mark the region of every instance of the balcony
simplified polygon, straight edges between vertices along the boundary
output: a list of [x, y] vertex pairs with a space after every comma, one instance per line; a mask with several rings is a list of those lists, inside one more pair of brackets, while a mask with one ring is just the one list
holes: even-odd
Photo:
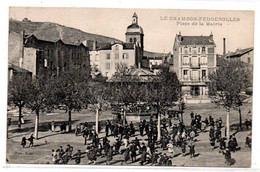
[[200, 68], [200, 64], [198, 63], [191, 63], [190, 66], [192, 68]]

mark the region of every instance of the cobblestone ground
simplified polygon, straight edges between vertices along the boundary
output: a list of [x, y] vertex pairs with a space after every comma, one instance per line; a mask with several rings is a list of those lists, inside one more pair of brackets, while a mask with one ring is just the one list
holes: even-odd
[[[83, 145], [83, 137], [81, 136], [76, 137], [73, 133], [61, 134], [58, 132], [52, 132], [46, 129], [39, 132], [39, 140], [35, 140], [35, 146], [31, 148], [22, 148], [20, 144], [21, 139], [24, 133], [28, 138], [33, 129], [33, 116], [26, 116], [26, 124], [24, 124], [21, 132], [16, 132], [16, 126], [14, 125], [10, 126], [9, 131], [9, 138], [7, 141], [7, 159], [8, 163], [31, 164], [44, 164], [48, 163], [52, 164], [51, 150], [59, 148], [59, 146], [63, 146], [65, 148], [68, 143], [74, 147], [74, 152], [79, 149], [85, 151], [87, 145]], [[181, 154], [181, 149], [174, 147], [175, 153], [171, 155], [172, 157], [173, 166], [191, 166], [198, 167], [203, 166], [214, 167], [228, 167], [225, 163], [224, 155], [220, 154], [218, 148], [212, 150], [209, 141], [208, 132], [201, 132], [198, 137], [196, 137], [197, 142], [195, 144], [196, 158], [190, 158], [189, 154], [183, 157]], [[251, 150], [244, 145], [246, 136], [252, 131], [249, 130], [236, 133], [236, 137], [241, 150], [231, 154], [236, 161], [237, 162], [230, 167], [250, 167], [251, 161]], [[225, 109], [217, 108], [212, 104], [206, 104], [202, 105], [188, 105], [184, 117], [185, 124], [190, 124], [189, 113], [193, 111], [201, 114], [203, 119], [210, 113], [215, 119], [221, 117], [223, 120], [223, 124], [225, 124]], [[76, 123], [87, 121], [89, 122], [94, 121], [95, 117], [92, 112], [81, 112], [83, 113], [73, 114], [73, 119], [75, 120], [74, 127]], [[46, 115], [41, 115], [40, 122], [43, 123], [49, 122], [55, 119], [56, 121], [66, 119], [66, 115], [64, 113], [60, 113], [54, 116]], [[251, 109], [252, 104], [246, 104], [242, 109], [243, 119], [251, 119], [251, 116], [247, 115], [248, 110]], [[111, 161], [111, 165], [121, 165], [123, 154], [113, 156], [113, 160]], [[235, 111], [232, 111], [230, 116], [231, 125], [238, 123], [239, 114]], [[97, 165], [106, 165], [106, 157], [98, 157]], [[125, 165], [138, 166], [139, 164], [140, 154], [137, 157], [137, 162], [131, 162], [131, 160]], [[110, 112], [105, 112], [101, 119], [101, 120], [112, 119]], [[141, 137], [137, 131], [136, 136], [143, 142], [147, 143], [147, 136]], [[80, 163], [85, 165], [89, 163], [87, 157], [83, 157]], [[165, 150], [163, 150], [157, 145], [158, 152], [169, 153]], [[103, 129], [98, 137], [102, 137], [105, 135]], [[112, 143], [116, 140], [110, 136], [109, 139]], [[8, 116], [14, 121], [15, 121], [17, 117]], [[71, 165], [75, 163], [72, 159], [68, 164]], [[232, 133], [236, 132], [232, 129]], [[152, 164], [144, 164], [149, 166]], [[224, 134], [224, 128], [222, 132]], [[132, 137], [130, 140], [135, 138]]]

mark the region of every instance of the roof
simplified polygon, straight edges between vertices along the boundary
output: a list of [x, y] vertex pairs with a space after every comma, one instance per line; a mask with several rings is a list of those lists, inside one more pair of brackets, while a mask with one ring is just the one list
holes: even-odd
[[163, 59], [164, 55], [165, 57], [166, 55], [167, 54], [154, 52], [144, 51], [143, 56], [146, 57], [148, 58], [146, 59]]
[[111, 50], [113, 45], [118, 44], [119, 44], [123, 45], [123, 49], [134, 49], [134, 44], [132, 43], [127, 43], [117, 42], [113, 42], [115, 43], [112, 43], [108, 44], [110, 43], [101, 45], [100, 46], [98, 49], [99, 50]]
[[36, 36], [35, 34], [30, 34], [32, 35], [28, 35], [24, 38], [28, 38], [27, 39], [31, 37], [34, 37], [38, 40], [48, 42], [54, 43], [58, 42], [62, 42], [63, 44], [75, 46], [82, 46], [87, 47], [81, 42], [73, 42], [67, 43], [69, 42], [64, 42], [64, 41], [60, 39], [56, 40], [52, 39], [54, 40], [48, 39], [46, 39], [43, 37]]
[[234, 52], [231, 52], [225, 55], [224, 57], [232, 57], [230, 58], [235, 57], [239, 57], [254, 50], [254, 48], [252, 47], [243, 49], [238, 49]]
[[17, 72], [30, 73], [31, 73], [31, 72], [27, 70], [15, 65], [11, 63], [8, 63], [8, 69], [12, 69]]
[[132, 24], [127, 27], [127, 29], [126, 34], [133, 33], [138, 33], [143, 34], [144, 33], [142, 27], [135, 23]]
[[181, 36], [180, 43], [180, 45], [215, 45], [214, 41], [213, 39], [212, 41], [210, 36]]
[[124, 82], [129, 82], [131, 80], [136, 79], [136, 82], [147, 82], [147, 81], [149, 82], [151, 78], [153, 78], [157, 75], [155, 74], [149, 70], [142, 68], [131, 68], [126, 75], [122, 76], [115, 75], [111, 77], [108, 81], [109, 82], [117, 82], [122, 81], [122, 78]]

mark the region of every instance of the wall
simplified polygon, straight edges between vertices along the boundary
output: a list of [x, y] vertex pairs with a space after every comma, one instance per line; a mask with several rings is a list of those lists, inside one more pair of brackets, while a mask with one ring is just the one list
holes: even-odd
[[22, 38], [22, 34], [23, 33], [19, 34], [15, 32], [11, 32], [9, 33], [8, 48], [8, 62], [13, 64], [19, 66], [19, 61], [21, 56], [22, 58], [22, 48], [23, 42]]
[[36, 76], [36, 62], [37, 58], [36, 56], [37, 50], [35, 48], [31, 48], [25, 47], [24, 50], [24, 56], [23, 61], [21, 65], [22, 68], [27, 70], [33, 73], [31, 74], [34, 76]]

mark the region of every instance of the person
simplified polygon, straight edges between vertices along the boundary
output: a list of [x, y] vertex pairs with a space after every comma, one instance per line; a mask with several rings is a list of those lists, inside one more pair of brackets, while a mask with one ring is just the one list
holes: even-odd
[[61, 156], [62, 157], [65, 152], [64, 151], [62, 146], [60, 146], [59, 152]]
[[58, 164], [58, 157], [57, 153], [53, 148], [52, 151], [52, 159], [54, 164]]
[[27, 136], [23, 135], [21, 143], [22, 147], [24, 148], [26, 144], [26, 137]]
[[109, 165], [109, 163], [113, 158], [113, 146], [111, 146], [108, 151], [107, 154], [106, 165]]
[[138, 138], [136, 137], [135, 136], [134, 145], [137, 147], [135, 148], [141, 149], [140, 143]]
[[72, 157], [73, 147], [68, 144], [66, 149], [65, 152], [67, 152], [70, 159]]
[[55, 122], [53, 120], [51, 123], [51, 131], [54, 132], [55, 132]]
[[246, 138], [245, 145], [246, 146], [250, 148], [251, 148], [251, 137], [250, 139], [248, 135]]
[[183, 158], [184, 157], [186, 152], [186, 142], [184, 140], [181, 145], [182, 153]]
[[87, 156], [89, 160], [89, 163], [88, 164], [92, 163], [96, 164], [97, 156], [95, 149], [92, 147], [93, 148], [87, 147], [86, 154], [87, 152]]
[[219, 145], [220, 150], [225, 150], [226, 148], [226, 138], [225, 137], [221, 137], [219, 143], [220, 147]]
[[189, 144], [190, 152], [190, 158], [193, 158], [195, 154], [195, 146], [194, 141], [190, 140]]
[[129, 148], [130, 150], [130, 154], [132, 162], [132, 163], [136, 161], [136, 148], [135, 144], [130, 144]]
[[225, 152], [224, 150], [223, 153], [225, 156], [225, 161], [226, 159], [225, 163], [229, 165], [232, 165], [234, 160], [231, 158], [231, 152], [229, 148], [226, 148]]
[[81, 150], [77, 150], [79, 151], [75, 154], [74, 153], [75, 161], [76, 165], [80, 164], [81, 160]]
[[32, 136], [34, 135], [32, 133], [31, 135], [28, 139], [30, 143], [29, 142], [29, 147], [33, 147], [34, 143], [34, 139], [36, 139]]
[[190, 133], [190, 139], [193, 140], [195, 136], [195, 133], [193, 129]]
[[70, 158], [68, 152], [65, 152], [63, 156], [62, 155], [63, 164], [67, 164], [69, 162]]
[[111, 126], [109, 119], [108, 121], [107, 119], [105, 128], [106, 136], [107, 138], [109, 134], [109, 130]]
[[121, 164], [124, 164], [122, 163], [127, 164], [127, 162], [130, 158], [130, 154], [129, 156], [130, 153], [129, 148], [126, 148], [124, 152], [124, 159]]
[[152, 155], [151, 162], [151, 166], [158, 163], [157, 162], [157, 161], [159, 157], [158, 152], [156, 149], [155, 151]]
[[140, 153], [148, 151], [147, 150], [147, 146], [146, 148], [145, 143], [142, 143], [141, 150], [140, 148]]
[[87, 143], [88, 134], [88, 130], [85, 128], [83, 131], [84, 145], [88, 144]]
[[147, 155], [146, 151], [142, 151], [140, 159], [140, 165], [144, 165], [144, 164], [146, 161], [146, 153]]
[[161, 154], [159, 158], [158, 166], [159, 165], [160, 166], [164, 165], [165, 158], [163, 154]]
[[172, 142], [170, 142], [167, 144], [168, 150], [168, 152], [173, 154], [174, 153], [173, 146]]
[[119, 152], [121, 145], [121, 141], [118, 139], [116, 139], [115, 148], [115, 152], [118, 153], [119, 153]]
[[214, 128], [212, 125], [209, 132], [209, 138], [210, 138], [214, 137], [215, 133]]
[[250, 121], [247, 120], [249, 119], [246, 119], [244, 125], [245, 125], [247, 130], [250, 129], [248, 128], [252, 126], [250, 125], [252, 125]]
[[107, 154], [110, 148], [111, 147], [109, 143], [111, 142], [108, 140], [107, 141], [104, 147], [104, 151], [106, 156], [107, 156]]
[[215, 136], [214, 136], [210, 138], [210, 144], [213, 151], [215, 147], [215, 140], [216, 140]]
[[216, 131], [216, 134], [215, 132], [217, 142], [219, 142], [221, 137], [221, 129], [219, 127]]

